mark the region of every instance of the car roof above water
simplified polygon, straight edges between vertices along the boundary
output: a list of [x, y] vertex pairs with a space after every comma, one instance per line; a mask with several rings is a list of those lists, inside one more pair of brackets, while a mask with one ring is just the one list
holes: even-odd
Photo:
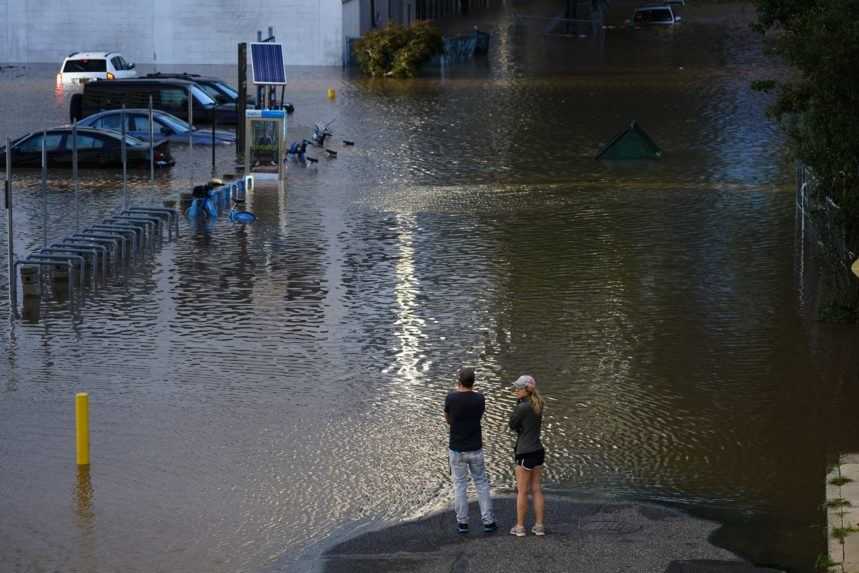
[[135, 78], [129, 78], [110, 80], [97, 80], [86, 84], [85, 89], [96, 88], [101, 88], [103, 87], [117, 89], [124, 86], [170, 85], [186, 87], [195, 85], [195, 81], [176, 78], [155, 78], [137, 77]]

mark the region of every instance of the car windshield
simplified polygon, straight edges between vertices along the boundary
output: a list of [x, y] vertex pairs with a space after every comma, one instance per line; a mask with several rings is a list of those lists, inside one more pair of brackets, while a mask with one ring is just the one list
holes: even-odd
[[641, 10], [637, 12], [635, 18], [637, 21], [661, 23], [664, 22], [673, 22], [674, 19], [671, 10], [666, 8], [653, 9]]
[[210, 97], [214, 100], [220, 100], [223, 98], [223, 94], [217, 89], [211, 85], [204, 83], [199, 83], [196, 85]]
[[117, 70], [130, 70], [134, 67], [121, 56], [117, 56], [112, 59], [112, 62]]
[[215, 100], [211, 97], [198, 86], [195, 84], [191, 86], [191, 90], [194, 95], [195, 99], [204, 105], [214, 105], [216, 104]]
[[77, 73], [100, 72], [106, 72], [106, 60], [102, 59], [78, 59], [76, 60], [67, 60], [63, 69], [63, 73]]
[[171, 128], [176, 133], [187, 133], [191, 128], [188, 123], [174, 116], [167, 114], [158, 114], [156, 121]]
[[238, 99], [239, 95], [237, 91], [229, 85], [223, 82], [216, 82], [217, 87], [224, 93], [228, 95], [232, 99]]

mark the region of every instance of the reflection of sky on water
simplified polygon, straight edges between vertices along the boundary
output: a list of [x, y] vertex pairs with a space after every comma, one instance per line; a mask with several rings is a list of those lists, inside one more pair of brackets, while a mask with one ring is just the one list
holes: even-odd
[[431, 362], [426, 356], [423, 346], [425, 321], [417, 313], [419, 309], [415, 294], [421, 291], [421, 287], [415, 275], [414, 258], [413, 230], [416, 225], [414, 217], [406, 215], [397, 215], [397, 236], [399, 243], [399, 254], [394, 271], [396, 283], [394, 290], [397, 307], [396, 318], [393, 324], [399, 345], [395, 354], [393, 374], [398, 382], [413, 383], [420, 381], [422, 375], [429, 369]]

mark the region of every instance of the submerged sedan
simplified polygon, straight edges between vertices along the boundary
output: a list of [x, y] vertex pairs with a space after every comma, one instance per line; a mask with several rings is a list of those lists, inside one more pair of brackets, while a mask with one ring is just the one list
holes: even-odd
[[[11, 145], [12, 163], [14, 167], [41, 167], [42, 146], [44, 142], [48, 167], [72, 167], [74, 141], [71, 127], [61, 127], [32, 133], [15, 140]], [[83, 127], [77, 129], [78, 164], [82, 167], [122, 167], [122, 138], [120, 133]], [[127, 135], [125, 140], [126, 146], [127, 165], [142, 167], [150, 165], [150, 144], [135, 137]], [[174, 165], [175, 161], [169, 152], [169, 143], [165, 138], [154, 142], [154, 162], [157, 167], [168, 167]], [[5, 166], [6, 151], [5, 146], [0, 149], [0, 166]]]
[[[113, 130], [118, 132], [122, 131], [122, 115], [125, 113], [126, 133], [143, 140], [149, 140], [149, 113], [147, 109], [136, 109], [116, 110], [105, 111], [91, 115], [79, 121], [79, 126]], [[188, 123], [181, 119], [164, 111], [153, 110], [153, 132], [156, 139], [166, 139], [174, 143], [188, 143], [190, 133], [193, 145], [207, 145], [212, 144], [212, 131], [208, 129], [192, 129]], [[235, 144], [236, 136], [229, 131], [215, 130], [215, 144]]]

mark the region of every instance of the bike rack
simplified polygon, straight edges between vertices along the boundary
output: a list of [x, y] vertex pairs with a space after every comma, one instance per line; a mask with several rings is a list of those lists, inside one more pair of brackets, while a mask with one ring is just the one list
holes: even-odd
[[168, 227], [168, 239], [172, 239], [172, 234], [174, 231], [177, 238], [179, 237], [179, 216], [175, 209], [161, 208], [155, 208], [133, 207], [122, 212], [122, 214], [133, 214], [137, 213], [148, 214], [152, 214], [160, 217], [163, 216], [167, 219], [170, 225]]
[[[93, 243], [88, 245], [84, 241], [76, 242], [74, 240], [66, 239], [61, 243], [55, 243], [50, 246], [53, 248], [67, 248], [75, 249], [82, 252], [88, 252], [93, 255], [94, 264], [98, 262], [98, 257], [101, 257], [102, 265], [102, 271], [103, 277], [107, 272], [107, 266], [108, 250], [106, 246]], [[93, 268], [94, 272], [96, 269], [95, 264]]]
[[142, 252], [142, 243], [145, 237], [143, 228], [125, 223], [119, 224], [108, 222], [92, 225], [90, 228], [96, 231], [118, 234], [126, 238], [130, 243], [130, 247], [128, 251], [128, 258], [132, 258], [132, 255]]
[[[35, 262], [40, 261], [48, 262], [53, 264], [64, 263], [68, 265], [70, 272], [69, 285], [73, 291], [74, 282], [73, 278], [78, 278], [80, 288], [83, 288], [83, 276], [85, 263], [83, 257], [75, 255], [53, 255], [33, 253], [26, 258], [25, 261]], [[76, 273], [73, 261], [77, 259], [81, 271]]]
[[[84, 230], [83, 232], [73, 234], [70, 238], [75, 239], [94, 240], [103, 241], [108, 240], [117, 245], [121, 262], [126, 260], [126, 244], [128, 241], [128, 237], [121, 233], [110, 231], [100, 231], [94, 230], [90, 231]], [[114, 249], [114, 254], [118, 250]]]
[[[107, 277], [109, 264], [125, 264], [137, 253], [145, 253], [147, 244], [154, 248], [156, 239], [161, 245], [166, 227], [168, 240], [179, 237], [179, 213], [174, 209], [154, 207], [127, 207], [126, 153], [124, 138], [122, 148], [123, 162], [122, 207], [110, 217], [81, 230], [78, 209], [77, 135], [73, 124], [73, 167], [75, 232], [49, 245], [48, 240], [47, 162], [44, 144], [42, 150], [42, 179], [43, 217], [42, 248], [22, 259], [15, 257], [12, 206], [12, 179], [11, 140], [6, 138], [6, 176], [4, 182], [4, 190], [8, 222], [7, 229], [8, 239], [9, 291], [11, 306], [14, 316], [18, 316], [17, 276], [20, 267], [25, 296], [41, 296], [42, 268], [49, 267], [55, 271], [51, 278], [59, 279], [63, 272], [63, 265], [68, 268], [71, 306], [75, 307], [75, 288], [83, 296], [87, 263], [91, 268], [91, 287], [96, 290], [100, 258], [102, 277]], [[32, 285], [34, 292], [26, 291]]]
[[56, 254], [71, 253], [79, 257], [83, 262], [81, 267], [80, 278], [82, 288], [85, 278], [85, 270], [86, 256], [92, 256], [90, 263], [92, 269], [91, 278], [91, 286], [95, 289], [95, 280], [97, 272], [97, 260], [96, 251], [87, 249], [64, 247], [49, 247], [38, 250], [38, 255], [49, 255]]
[[[47, 266], [52, 267], [58, 263], [54, 261], [43, 260], [30, 256], [24, 259], [15, 261], [10, 265], [13, 272], [13, 276], [17, 276], [17, 271], [18, 267], [22, 267], [28, 265], [34, 265], [42, 267]], [[66, 260], [70, 273], [74, 274], [74, 265], [70, 260]], [[69, 285], [70, 293], [73, 293], [74, 289], [73, 281], [69, 280]], [[17, 307], [17, 293], [13, 302], [15, 307]], [[70, 295], [70, 300], [73, 301], [74, 297]]]
[[[139, 251], [139, 242], [142, 238], [142, 230], [137, 228], [121, 225], [96, 224], [89, 227], [86, 231], [122, 237], [124, 241], [123, 246], [123, 252], [122, 259], [126, 260]], [[129, 249], [125, 249], [125, 242], [131, 242]]]
[[[146, 229], [151, 242], [156, 236], [160, 239], [162, 235], [161, 227], [163, 222], [160, 218], [152, 216], [136, 215], [125, 215], [122, 214], [112, 217], [113, 220], [118, 221], [128, 221], [131, 223], [141, 223], [147, 225]], [[148, 225], [152, 225], [152, 229], [149, 229]]]

